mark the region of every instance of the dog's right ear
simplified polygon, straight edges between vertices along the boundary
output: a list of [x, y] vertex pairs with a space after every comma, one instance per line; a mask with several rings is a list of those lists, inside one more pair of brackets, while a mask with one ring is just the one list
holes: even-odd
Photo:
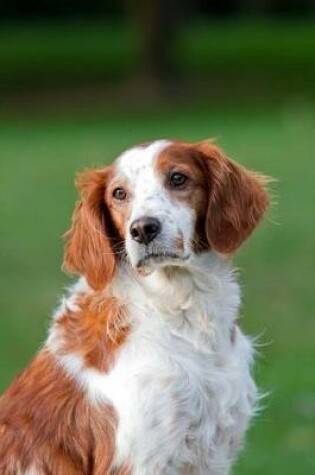
[[106, 206], [105, 199], [105, 192], [108, 181], [112, 173], [112, 167], [108, 167], [101, 169], [95, 169], [87, 170], [81, 173], [78, 178], [76, 184], [81, 194], [81, 198], [77, 203], [73, 214], [71, 227], [64, 237], [66, 242], [64, 255], [63, 268], [67, 271], [85, 276], [90, 286], [96, 289], [100, 289], [107, 285], [113, 277], [116, 262], [116, 258], [111, 243], [114, 238], [111, 233], [110, 215]]

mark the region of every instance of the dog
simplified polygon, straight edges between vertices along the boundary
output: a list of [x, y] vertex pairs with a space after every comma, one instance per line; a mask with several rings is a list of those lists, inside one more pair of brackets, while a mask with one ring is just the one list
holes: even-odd
[[54, 315], [47, 340], [32, 362], [17, 378], [0, 399], [0, 474], [8, 475], [227, 475], [240, 448], [251, 417], [255, 412], [259, 395], [251, 374], [253, 347], [251, 340], [243, 334], [238, 325], [240, 290], [230, 258], [259, 223], [268, 207], [267, 178], [245, 169], [231, 160], [211, 140], [196, 143], [168, 140], [157, 140], [136, 146], [122, 153], [111, 166], [83, 171], [76, 182], [81, 195], [75, 208], [70, 229], [65, 236], [64, 269], [81, 277], [64, 298]]

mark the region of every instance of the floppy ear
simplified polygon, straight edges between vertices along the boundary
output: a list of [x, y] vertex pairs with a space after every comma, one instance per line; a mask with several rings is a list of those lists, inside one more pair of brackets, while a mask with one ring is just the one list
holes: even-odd
[[102, 288], [112, 279], [115, 268], [115, 255], [112, 248], [111, 241], [113, 237], [112, 227], [109, 213], [105, 204], [104, 197], [107, 182], [111, 173], [111, 168], [107, 167], [99, 170], [88, 170], [81, 173], [78, 178], [76, 184], [81, 193], [81, 200], [77, 202], [72, 218], [72, 222], [70, 230], [64, 236], [66, 241], [63, 265], [64, 269], [70, 272], [84, 275], [91, 286], [96, 289]]
[[269, 204], [269, 198], [266, 190], [266, 186], [270, 180], [262, 175], [249, 171], [227, 158], [220, 149], [210, 142], [203, 142], [198, 146], [206, 161], [210, 193], [206, 218], [206, 237], [211, 247], [222, 253], [230, 253], [235, 251], [252, 232], [262, 218]]

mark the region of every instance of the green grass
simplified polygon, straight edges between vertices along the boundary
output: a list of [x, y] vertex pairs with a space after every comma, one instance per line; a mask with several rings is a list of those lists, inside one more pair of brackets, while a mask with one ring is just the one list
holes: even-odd
[[252, 335], [261, 335], [256, 376], [262, 388], [270, 392], [262, 412], [254, 423], [244, 452], [235, 473], [245, 475], [285, 474], [290, 475], [308, 475], [315, 472], [315, 389], [314, 366], [315, 353], [314, 282], [314, 233], [315, 172], [313, 154], [315, 146], [315, 123], [314, 104], [291, 102], [283, 106], [220, 108], [202, 106], [202, 110], [184, 108], [136, 115], [124, 113], [93, 117], [66, 117], [39, 119], [20, 119], [0, 122], [1, 178], [1, 247], [0, 388], [4, 388], [19, 370], [24, 367], [45, 338], [50, 314], [69, 279], [61, 274], [62, 246], [60, 236], [67, 228], [76, 196], [73, 184], [74, 173], [88, 165], [108, 163], [119, 151], [136, 142], [156, 137], [180, 137], [191, 140], [215, 136], [232, 157], [244, 164], [277, 178], [279, 182], [273, 186], [274, 206], [267, 220], [240, 252], [236, 260], [240, 269], [244, 298], [242, 327]]

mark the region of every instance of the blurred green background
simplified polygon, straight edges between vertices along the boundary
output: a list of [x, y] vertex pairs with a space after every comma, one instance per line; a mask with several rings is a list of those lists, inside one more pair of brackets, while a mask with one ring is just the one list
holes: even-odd
[[73, 184], [75, 172], [85, 167], [109, 162], [126, 147], [147, 139], [170, 137], [194, 140], [215, 136], [231, 157], [250, 168], [262, 171], [278, 180], [272, 187], [273, 207], [266, 221], [236, 257], [243, 290], [242, 326], [250, 335], [259, 336], [256, 375], [261, 388], [269, 393], [261, 413], [254, 422], [244, 451], [235, 469], [234, 474], [310, 475], [315, 472], [315, 334], [314, 302], [315, 104], [315, 2], [311, 0], [238, 0], [149, 2], [132, 0], [118, 1], [49, 0], [33, 1], [12, 0], [1, 2], [0, 9], [0, 148], [1, 255], [0, 390], [4, 389], [44, 341], [49, 324], [49, 317], [70, 278], [61, 274], [62, 246], [61, 236], [68, 226], [76, 196]]

